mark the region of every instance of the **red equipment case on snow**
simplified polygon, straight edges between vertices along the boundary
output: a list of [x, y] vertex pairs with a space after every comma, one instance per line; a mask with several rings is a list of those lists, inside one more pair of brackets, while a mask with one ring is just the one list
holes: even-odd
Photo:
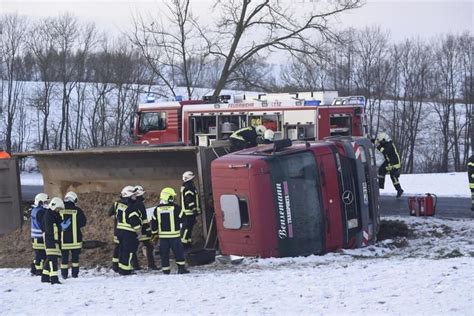
[[408, 204], [411, 216], [435, 216], [435, 211], [437, 199], [436, 195], [431, 193], [427, 193], [422, 196], [413, 196], [408, 198]]

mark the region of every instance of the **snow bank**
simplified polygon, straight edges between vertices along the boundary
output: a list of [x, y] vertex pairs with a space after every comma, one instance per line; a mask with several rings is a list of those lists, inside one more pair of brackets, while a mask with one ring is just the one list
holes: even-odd
[[[404, 195], [416, 194], [433, 193], [440, 197], [471, 197], [469, 186], [467, 173], [460, 172], [456, 173], [447, 173], [425, 174], [402, 174], [400, 178], [400, 183], [404, 191]], [[389, 175], [387, 175], [385, 181], [385, 189], [380, 190], [381, 195], [396, 195], [396, 191], [391, 182]]]
[[166, 275], [156, 272], [141, 272], [135, 276], [119, 277], [108, 269], [100, 268], [82, 271], [80, 278], [64, 280], [61, 286], [41, 285], [39, 278], [30, 276], [27, 269], [0, 269], [0, 314], [8, 315], [25, 314], [139, 314], [151, 311], [167, 314], [209, 314], [240, 315], [244, 314], [309, 315], [338, 315], [343, 314], [368, 315], [472, 315], [474, 304], [472, 297], [474, 278], [473, 220], [442, 220], [431, 218], [412, 218], [390, 217], [385, 219], [404, 221], [412, 231], [413, 236], [407, 238], [405, 245], [399, 246], [392, 240], [386, 240], [368, 248], [344, 251], [325, 255], [294, 258], [268, 259], [247, 258], [239, 265], [217, 263], [200, 267], [191, 267], [191, 275]]

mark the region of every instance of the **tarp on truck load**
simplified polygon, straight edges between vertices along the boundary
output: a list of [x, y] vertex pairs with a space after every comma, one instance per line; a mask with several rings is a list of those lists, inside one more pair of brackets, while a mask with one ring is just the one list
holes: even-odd
[[10, 232], [20, 227], [22, 223], [21, 196], [17, 159], [0, 159], [0, 235]]

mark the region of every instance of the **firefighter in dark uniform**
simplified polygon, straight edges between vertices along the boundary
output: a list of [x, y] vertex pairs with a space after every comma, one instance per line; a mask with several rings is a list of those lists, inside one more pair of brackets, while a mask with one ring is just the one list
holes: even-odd
[[70, 226], [62, 233], [61, 246], [62, 257], [61, 262], [61, 274], [64, 279], [67, 279], [68, 275], [69, 255], [71, 253], [72, 276], [74, 278], [78, 278], [79, 268], [79, 257], [82, 247], [82, 234], [81, 229], [87, 224], [87, 220], [82, 209], [76, 206], [78, 199], [76, 192], [68, 192], [65, 196], [64, 201], [65, 209], [60, 211], [62, 221], [70, 220], [71, 222]]
[[160, 242], [160, 251], [162, 270], [163, 274], [170, 274], [171, 268], [170, 269], [169, 255], [170, 249], [172, 249], [175, 257], [178, 268], [178, 273], [181, 274], [189, 273], [185, 266], [184, 250], [180, 238], [180, 220], [179, 216], [180, 210], [179, 206], [174, 203], [176, 196], [174, 189], [167, 187], [162, 190], [160, 194], [160, 204], [155, 208], [151, 223], [153, 235], [158, 235]]
[[385, 179], [385, 175], [389, 173], [393, 184], [397, 192], [397, 198], [399, 198], [404, 192], [400, 184], [399, 179], [401, 171], [401, 161], [397, 150], [395, 146], [389, 136], [385, 133], [380, 133], [377, 138], [374, 142], [378, 151], [382, 153], [385, 159], [381, 166], [379, 167], [378, 172], [379, 188], [382, 189], [384, 188]]
[[119, 211], [124, 212], [128, 207], [129, 202], [129, 198], [125, 196], [135, 189], [131, 186], [127, 186], [122, 189], [121, 194], [121, 199], [113, 203], [108, 212], [108, 215], [114, 217], [114, 234], [113, 239], [114, 245], [114, 249], [112, 261], [112, 267], [113, 271], [119, 273], [119, 240], [117, 236], [117, 215]]
[[242, 128], [236, 131], [230, 135], [229, 140], [231, 144], [231, 151], [236, 151], [257, 146], [258, 145], [257, 140], [258, 136], [263, 137], [266, 129], [263, 125], [260, 125], [256, 127], [253, 126]]
[[68, 228], [71, 222], [70, 220], [62, 222], [59, 212], [60, 210], [64, 209], [64, 204], [61, 198], [54, 197], [50, 202], [43, 215], [42, 227], [44, 242], [45, 244], [46, 260], [44, 264], [41, 282], [49, 282], [52, 284], [60, 284], [58, 276], [58, 259], [61, 255], [60, 243], [61, 239], [61, 230], [64, 230]]
[[[144, 202], [144, 196], [145, 192], [142, 186], [138, 185], [134, 187], [136, 198], [136, 207], [140, 212], [141, 217], [142, 221], [142, 229], [141, 234], [139, 240], [142, 243], [146, 250], [146, 255], [148, 263], [148, 270], [158, 270], [155, 264], [154, 255], [154, 247], [151, 241], [152, 234], [151, 233], [151, 229], [147, 214], [146, 208]], [[139, 270], [141, 269], [139, 265], [138, 257], [134, 255], [133, 265], [135, 270]]]
[[35, 257], [31, 267], [31, 274], [40, 276], [42, 275], [43, 265], [46, 259], [45, 244], [44, 246], [43, 232], [41, 226], [45, 210], [45, 206], [49, 198], [47, 194], [43, 193], [40, 193], [35, 196], [34, 204], [30, 214], [31, 218], [31, 235], [32, 245], [35, 255]]
[[180, 194], [181, 198], [181, 211], [179, 216], [181, 220], [182, 224], [180, 235], [181, 235], [181, 241], [183, 245], [184, 249], [190, 248], [192, 244], [192, 233], [194, 225], [196, 221], [196, 216], [201, 214], [199, 203], [199, 196], [198, 191], [195, 186], [193, 180], [195, 176], [192, 171], [186, 171], [182, 176], [183, 184], [181, 188]]
[[138, 249], [139, 240], [139, 235], [141, 235], [142, 223], [140, 212], [136, 206], [136, 197], [134, 187], [131, 186], [121, 194], [124, 198], [128, 198], [127, 208], [124, 210], [119, 208], [116, 215], [117, 223], [117, 236], [119, 243], [119, 255], [118, 270], [120, 275], [128, 275], [133, 273], [133, 257], [136, 256], [136, 252]]
[[471, 155], [468, 161], [468, 169], [469, 183], [471, 194], [471, 211], [474, 211], [474, 155]]

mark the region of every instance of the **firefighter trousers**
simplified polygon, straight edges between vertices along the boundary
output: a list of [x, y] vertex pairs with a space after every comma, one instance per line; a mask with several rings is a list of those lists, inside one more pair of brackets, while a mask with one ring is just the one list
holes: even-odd
[[384, 189], [385, 177], [387, 173], [389, 173], [393, 184], [395, 188], [397, 191], [401, 190], [401, 186], [399, 180], [400, 174], [400, 170], [401, 169], [392, 167], [387, 161], [383, 161], [385, 162], [379, 167], [378, 172], [379, 189]]
[[120, 246], [119, 245], [119, 241], [116, 235], [116, 231], [114, 234], [113, 242], [114, 240], [114, 248], [112, 262], [113, 269], [118, 271], [119, 253]]
[[46, 258], [44, 265], [43, 270], [41, 281], [44, 282], [51, 282], [52, 284], [57, 283], [59, 283], [58, 272], [58, 256], [56, 255], [47, 255]]
[[190, 246], [191, 246], [192, 242], [192, 231], [196, 221], [196, 215], [192, 214], [194, 215], [184, 215], [182, 219], [183, 220], [183, 224], [180, 233], [181, 237], [181, 241], [185, 247]]
[[169, 258], [170, 250], [172, 250], [175, 257], [176, 263], [179, 267], [184, 267], [185, 263], [184, 250], [180, 238], [160, 238], [160, 255], [161, 259], [162, 271], [170, 271], [170, 265]]
[[34, 271], [32, 268], [32, 273], [37, 275], [41, 275], [43, 268], [44, 263], [46, 259], [46, 253], [44, 249], [34, 249], [35, 256], [33, 264], [34, 266]]
[[[141, 241], [146, 250], [146, 255], [149, 269], [155, 269], [156, 267], [155, 261], [154, 258], [154, 248], [153, 244], [150, 239]], [[135, 270], [141, 269], [138, 258], [137, 254], [135, 254], [133, 258], [132, 264]]]
[[80, 247], [79, 249], [63, 250], [61, 252], [62, 256], [61, 261], [61, 274], [63, 278], [68, 278], [69, 258], [69, 254], [71, 254], [72, 277], [74, 278], [78, 277], [79, 269], [79, 256], [81, 251]]
[[119, 271], [123, 274], [129, 274], [133, 269], [132, 261], [134, 254], [136, 257], [136, 252], [138, 248], [138, 244], [137, 233], [125, 230], [118, 230], [117, 235], [119, 242], [119, 258], [118, 265]]

